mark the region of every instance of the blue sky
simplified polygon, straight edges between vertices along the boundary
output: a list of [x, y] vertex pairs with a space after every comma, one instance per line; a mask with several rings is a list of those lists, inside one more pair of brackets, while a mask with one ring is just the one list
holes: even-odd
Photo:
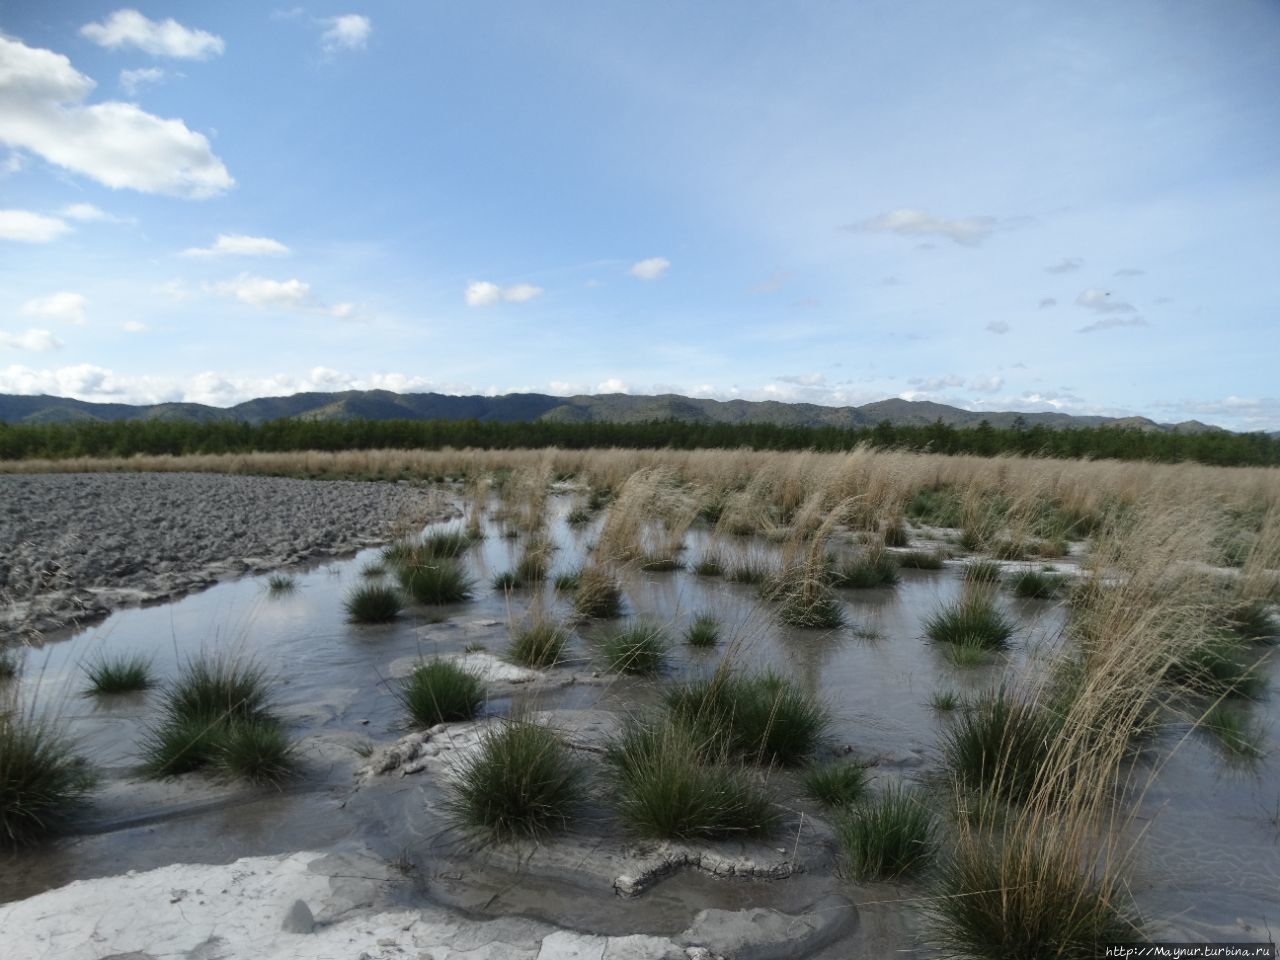
[[465, 393], [621, 391], [853, 404], [897, 396], [971, 407], [1199, 419], [1241, 430], [1280, 428], [1280, 4], [1272, 2], [996, 2], [408, 4], [309, 6], [0, 2], [0, 391], [126, 402], [186, 399], [225, 406], [257, 395], [368, 387]]

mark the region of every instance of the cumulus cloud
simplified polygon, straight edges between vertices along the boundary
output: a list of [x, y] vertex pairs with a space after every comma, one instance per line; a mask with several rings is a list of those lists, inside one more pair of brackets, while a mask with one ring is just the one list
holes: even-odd
[[162, 68], [152, 68], [129, 69], [121, 70], [119, 77], [119, 83], [128, 95], [134, 96], [140, 87], [146, 84], [161, 83], [167, 75]]
[[1062, 274], [1077, 271], [1083, 264], [1082, 259], [1074, 257], [1065, 257], [1059, 263], [1045, 267], [1045, 271], [1053, 274]]
[[464, 296], [466, 305], [470, 307], [487, 307], [501, 302], [522, 303], [527, 302], [545, 293], [542, 288], [526, 283], [520, 283], [505, 288], [488, 281], [472, 281], [467, 286]]
[[620, 379], [615, 377], [607, 379], [596, 386], [596, 393], [621, 393], [626, 394], [631, 392], [630, 386]]
[[1101, 314], [1136, 313], [1136, 308], [1130, 303], [1116, 299], [1112, 299], [1111, 293], [1097, 288], [1089, 288], [1081, 293], [1075, 301], [1076, 305], [1086, 308]]
[[636, 262], [630, 266], [628, 272], [633, 276], [647, 281], [655, 280], [664, 275], [671, 265], [670, 261], [664, 257], [653, 257]]
[[[346, 302], [329, 305], [314, 297], [309, 283], [296, 278], [278, 280], [242, 273], [234, 279], [205, 285], [204, 290], [215, 295], [230, 298], [258, 309], [270, 309], [289, 312], [328, 316], [340, 320], [364, 320], [356, 304]], [[172, 299], [188, 296], [187, 291], [179, 284], [171, 290], [166, 284], [158, 290]]]
[[917, 387], [926, 392], [933, 392], [944, 389], [964, 387], [965, 378], [958, 375], [945, 375], [947, 376], [924, 378], [909, 378], [907, 384]]
[[331, 53], [346, 50], [365, 50], [372, 28], [371, 20], [366, 16], [355, 14], [346, 14], [321, 21], [327, 26], [321, 38], [322, 50]]
[[317, 366], [300, 377], [282, 373], [267, 377], [242, 377], [211, 371], [178, 377], [130, 376], [117, 374], [110, 369], [88, 364], [41, 370], [15, 364], [0, 369], [0, 392], [25, 395], [48, 394], [92, 401], [124, 402], [141, 404], [182, 401], [227, 406], [258, 397], [287, 395], [302, 392], [382, 389], [400, 392], [433, 391], [458, 395], [476, 393], [470, 385], [433, 382], [421, 377], [397, 372], [376, 372], [362, 376]]
[[850, 230], [872, 232], [887, 232], [909, 237], [938, 236], [966, 246], [977, 246], [987, 239], [999, 226], [997, 219], [990, 216], [975, 216], [953, 219], [934, 216], [920, 210], [903, 208], [890, 211], [849, 226]]
[[248, 275], [241, 275], [235, 279], [214, 284], [211, 288], [215, 294], [232, 298], [257, 308], [301, 309], [311, 303], [310, 285], [296, 278], [283, 281]]
[[87, 176], [107, 186], [198, 199], [220, 194], [235, 184], [222, 162], [214, 155], [206, 137], [187, 128], [181, 120], [165, 119], [149, 114], [132, 104], [110, 101], [88, 105], [84, 102], [94, 87], [94, 81], [74, 69], [67, 57], [0, 36], [0, 143], [34, 152], [53, 164]]
[[999, 335], [1007, 334], [1010, 330], [1010, 326], [1006, 321], [998, 320], [987, 322], [985, 329], [989, 332]]
[[29, 243], [47, 243], [69, 232], [72, 228], [59, 218], [51, 217], [24, 210], [6, 209], [0, 211], [0, 239]]
[[222, 38], [203, 30], [187, 28], [171, 18], [161, 22], [151, 20], [136, 10], [122, 9], [113, 13], [102, 22], [85, 24], [80, 31], [81, 35], [102, 47], [115, 50], [135, 48], [156, 56], [184, 59], [202, 60], [221, 54], [225, 48]]
[[1139, 316], [1109, 316], [1096, 321], [1078, 329], [1078, 333], [1090, 333], [1115, 328], [1148, 326], [1147, 321]]
[[56, 339], [50, 331], [42, 329], [30, 329], [21, 334], [16, 334], [0, 331], [0, 348], [6, 348], [36, 352], [42, 352], [54, 350], [61, 347], [62, 343]]
[[212, 246], [201, 248], [188, 248], [182, 251], [182, 256], [199, 258], [229, 256], [282, 256], [290, 253], [289, 247], [271, 238], [237, 235], [219, 234]]
[[1160, 405], [1174, 412], [1178, 418], [1192, 417], [1206, 417], [1234, 428], [1249, 431], [1263, 430], [1268, 431], [1280, 431], [1280, 397], [1247, 397], [1229, 395], [1220, 399], [1200, 400], [1186, 400]]
[[1002, 377], [998, 375], [992, 375], [984, 378], [979, 378], [969, 381], [968, 388], [976, 392], [994, 393], [1000, 390], [1004, 386], [1004, 381]]
[[74, 325], [84, 325], [86, 317], [87, 299], [79, 293], [63, 291], [45, 297], [32, 299], [23, 304], [21, 311], [23, 315], [48, 319], [54, 319]]

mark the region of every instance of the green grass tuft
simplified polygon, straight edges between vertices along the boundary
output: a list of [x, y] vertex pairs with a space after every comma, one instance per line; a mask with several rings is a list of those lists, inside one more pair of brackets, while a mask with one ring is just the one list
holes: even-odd
[[935, 818], [923, 800], [916, 792], [892, 785], [878, 796], [855, 805], [836, 827], [846, 870], [855, 879], [864, 881], [894, 879], [919, 873], [931, 862], [934, 852]]
[[647, 837], [678, 839], [713, 839], [760, 836], [772, 830], [778, 819], [771, 798], [759, 785], [753, 772], [729, 760], [720, 744], [688, 726], [667, 719], [647, 723], [632, 719], [607, 747], [606, 762], [610, 769], [610, 787], [624, 821], [632, 832]]
[[435, 659], [418, 664], [411, 674], [401, 682], [395, 695], [403, 707], [418, 726], [428, 728], [439, 723], [470, 720], [476, 716], [486, 697], [484, 682], [478, 676], [448, 660]]
[[605, 638], [602, 650], [611, 670], [623, 673], [651, 676], [661, 673], [666, 667], [670, 644], [663, 629], [654, 623], [637, 622], [615, 631]]
[[837, 629], [846, 623], [845, 609], [841, 601], [824, 585], [806, 582], [795, 589], [785, 593], [780, 597], [777, 613], [780, 622], [789, 626], [816, 629]]
[[560, 573], [555, 576], [553, 581], [554, 589], [560, 592], [571, 592], [575, 591], [579, 588], [581, 576], [580, 571], [575, 570]]
[[801, 777], [801, 785], [806, 796], [828, 808], [842, 808], [858, 803], [865, 798], [868, 788], [866, 766], [856, 763], [836, 763], [808, 768]]
[[388, 585], [369, 584], [357, 588], [347, 595], [344, 604], [350, 622], [368, 624], [390, 622], [400, 613], [403, 603], [402, 596], [398, 590]]
[[715, 646], [720, 638], [720, 627], [717, 618], [710, 614], [702, 614], [695, 617], [685, 631], [685, 641], [692, 646], [705, 648]]
[[1103, 945], [1146, 940], [1132, 911], [1122, 904], [1121, 892], [1116, 883], [1089, 875], [1075, 852], [1041, 850], [1027, 837], [1009, 833], [999, 840], [966, 842], [939, 866], [935, 896], [927, 900], [927, 911], [936, 942], [948, 955], [987, 960], [1092, 960], [1101, 955]]
[[281, 726], [273, 720], [253, 718], [237, 720], [227, 725], [214, 739], [211, 759], [217, 770], [226, 776], [258, 784], [277, 785], [293, 776], [297, 771], [297, 764], [293, 754], [293, 746]]
[[934, 710], [941, 712], [949, 712], [955, 710], [959, 705], [960, 700], [958, 694], [953, 690], [936, 690], [930, 695], [929, 704]]
[[0, 710], [0, 847], [15, 847], [29, 844], [64, 828], [86, 802], [94, 780], [86, 765], [74, 752], [69, 742], [50, 722]]
[[295, 579], [291, 576], [284, 574], [273, 574], [268, 578], [267, 583], [269, 593], [273, 595], [281, 595], [293, 592], [296, 588], [297, 584]]
[[943, 568], [944, 557], [940, 552], [932, 550], [910, 550], [897, 555], [899, 567], [923, 570], [939, 570]]
[[996, 562], [978, 559], [970, 562], [964, 567], [962, 576], [963, 582], [991, 586], [999, 583], [1003, 572], [1002, 567]]
[[793, 682], [774, 673], [746, 675], [721, 670], [711, 677], [674, 686], [665, 694], [665, 706], [673, 720], [703, 733], [706, 738], [721, 741], [728, 752], [764, 765], [798, 766], [814, 754], [832, 719], [824, 705]]
[[507, 652], [507, 658], [513, 663], [532, 668], [549, 668], [560, 662], [563, 658], [568, 639], [568, 632], [557, 624], [544, 621], [538, 621], [519, 629], [511, 639]]
[[85, 692], [86, 695], [113, 694], [145, 690], [153, 685], [150, 661], [139, 653], [111, 658], [103, 656], [85, 666], [85, 671], [88, 677], [89, 685]]
[[1002, 688], [979, 698], [958, 714], [943, 736], [942, 751], [944, 762], [956, 784], [963, 790], [1012, 803], [1024, 803], [1037, 787], [1050, 756], [1051, 746], [1060, 733], [1060, 723], [1048, 709], [1022, 699]]
[[483, 734], [479, 747], [460, 763], [447, 806], [457, 825], [494, 843], [523, 839], [538, 839], [567, 826], [585, 798], [584, 771], [555, 731], [536, 724], [514, 721], [504, 721]]
[[1060, 590], [1064, 581], [1062, 576], [1035, 570], [1027, 570], [1016, 574], [1013, 583], [1013, 591], [1016, 596], [1026, 599], [1050, 599], [1056, 596]]
[[1265, 730], [1252, 716], [1248, 708], [1236, 703], [1223, 701], [1216, 704], [1200, 721], [1200, 726], [1226, 754], [1235, 759], [1252, 760], [1260, 758], [1264, 754]]
[[441, 605], [465, 601], [471, 597], [473, 583], [466, 575], [459, 563], [450, 559], [433, 559], [401, 568], [400, 577], [401, 583], [408, 595], [419, 603], [430, 605]]
[[968, 591], [956, 601], [939, 609], [925, 620], [926, 635], [934, 641], [952, 644], [975, 646], [990, 650], [1006, 648], [1013, 633], [1013, 624], [997, 607], [991, 594], [986, 591]]
[[872, 551], [855, 558], [846, 558], [837, 563], [832, 570], [832, 586], [855, 589], [868, 589], [894, 585], [899, 581], [898, 566], [892, 555], [882, 551]]

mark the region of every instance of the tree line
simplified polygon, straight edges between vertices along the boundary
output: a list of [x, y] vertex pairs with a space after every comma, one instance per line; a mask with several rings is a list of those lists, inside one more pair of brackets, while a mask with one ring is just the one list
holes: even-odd
[[940, 421], [927, 425], [896, 425], [886, 421], [872, 427], [801, 426], [709, 423], [668, 420], [633, 423], [493, 422], [474, 420], [352, 420], [326, 421], [288, 418], [255, 425], [231, 420], [208, 421], [152, 420], [29, 425], [0, 423], [0, 460], [114, 457], [319, 450], [480, 448], [485, 449], [541, 448], [728, 449], [843, 451], [865, 443], [875, 448], [989, 456], [1000, 454], [1073, 459], [1085, 458], [1171, 462], [1190, 461], [1223, 466], [1280, 465], [1280, 440], [1263, 433], [1210, 432], [1183, 434], [1108, 427], [1057, 429], [1017, 422], [1010, 428], [995, 428], [985, 419], [975, 427], [956, 428]]

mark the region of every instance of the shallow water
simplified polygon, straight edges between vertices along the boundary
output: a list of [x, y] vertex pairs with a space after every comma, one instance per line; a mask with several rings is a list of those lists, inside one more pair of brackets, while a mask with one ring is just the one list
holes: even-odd
[[[346, 809], [357, 740], [389, 741], [406, 731], [387, 677], [395, 660], [478, 647], [501, 654], [512, 625], [536, 607], [567, 617], [570, 603], [549, 586], [503, 594], [489, 586], [494, 574], [514, 566], [521, 547], [494, 527], [466, 559], [477, 584], [473, 601], [444, 608], [411, 607], [393, 625], [348, 625], [342, 603], [378, 551], [294, 571], [296, 589], [273, 595], [264, 576], [231, 581], [164, 605], [118, 611], [104, 622], [27, 652], [21, 689], [29, 709], [61, 716], [80, 749], [103, 773], [104, 787], [80, 834], [0, 859], [0, 903], [79, 879], [185, 861], [218, 862], [291, 850], [372, 847], [390, 857], [405, 850], [428, 876], [433, 895], [472, 912], [520, 912], [608, 933], [624, 929], [676, 930], [696, 908], [784, 902], [788, 897], [760, 885], [682, 874], [634, 901], [616, 901], [609, 890], [585, 895], [571, 884], [512, 882], [510, 873], [473, 864], [459, 881], [457, 852], [438, 849], [399, 811], [416, 801], [418, 786], [402, 780]], [[875, 761], [880, 777], [924, 778], [937, 769], [937, 741], [947, 719], [929, 706], [930, 693], [947, 688], [965, 696], [990, 687], [1053, 647], [1065, 619], [1057, 603], [1000, 598], [1019, 628], [1011, 649], [977, 668], [957, 668], [924, 636], [923, 619], [960, 590], [960, 565], [937, 572], [905, 570], [897, 588], [842, 592], [849, 624], [835, 631], [780, 628], [753, 586], [679, 572], [631, 573], [624, 583], [627, 614], [663, 622], [673, 638], [671, 676], [697, 675], [730, 655], [740, 664], [779, 670], [824, 698], [834, 711], [833, 748]], [[1156, 771], [1141, 803], [1133, 892], [1142, 911], [1180, 939], [1263, 940], [1269, 924], [1280, 926], [1280, 770], [1274, 753], [1244, 768], [1228, 759], [1202, 734], [1166, 727], [1145, 770]], [[138, 653], [150, 658], [161, 682], [175, 677], [181, 664], [205, 651], [250, 655], [278, 681], [276, 702], [293, 735], [318, 744], [307, 756], [307, 777], [283, 792], [222, 785], [197, 777], [156, 785], [134, 778], [141, 740], [158, 707], [156, 692], [100, 700], [81, 697], [84, 664], [103, 654]], [[656, 699], [660, 687], [653, 681], [622, 679], [523, 692], [488, 704], [493, 713], [519, 709], [635, 709]], [[565, 526], [566, 497], [553, 498], [556, 572], [577, 567], [595, 531]], [[602, 674], [593, 642], [609, 625], [577, 629], [562, 676]], [[687, 623], [704, 611], [720, 617], [725, 639], [711, 652], [677, 642]], [[1277, 714], [1275, 696], [1252, 707], [1274, 738]], [[685, 555], [691, 563], [707, 544], [706, 532], [693, 531]], [[777, 547], [744, 539], [726, 548], [763, 554]], [[850, 900], [871, 899], [870, 888], [846, 886]], [[1280, 687], [1277, 657], [1268, 664], [1271, 691]]]

